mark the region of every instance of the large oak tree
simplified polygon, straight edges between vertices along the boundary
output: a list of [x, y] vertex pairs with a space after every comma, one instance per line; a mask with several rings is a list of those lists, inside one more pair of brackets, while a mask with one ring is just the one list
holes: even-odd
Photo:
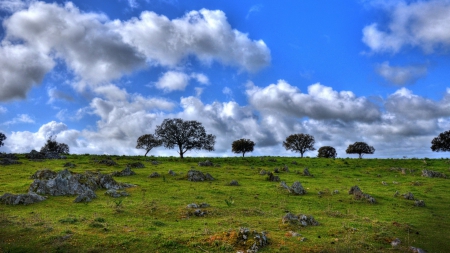
[[138, 149], [142, 149], [146, 150], [145, 156], [155, 147], [161, 146], [163, 142], [152, 134], [144, 134], [137, 139], [137, 143], [136, 148]]
[[324, 146], [320, 148], [319, 147], [318, 153], [318, 157], [325, 158], [335, 158], [337, 155], [337, 153], [334, 147], [328, 146]]
[[199, 150], [203, 149], [209, 151], [213, 151], [215, 142], [215, 136], [211, 134], [206, 134], [205, 129], [200, 122], [194, 121], [185, 121], [178, 118], [172, 119], [165, 119], [161, 125], [157, 126], [155, 130], [155, 134], [162, 142], [165, 148], [173, 149], [176, 145], [181, 159], [184, 155], [187, 151], [195, 149]]
[[303, 154], [307, 151], [311, 151], [315, 150], [314, 145], [315, 141], [314, 137], [308, 134], [305, 134], [301, 133], [299, 134], [293, 134], [287, 137], [285, 141], [284, 140], [283, 145], [286, 149], [287, 150], [291, 150], [295, 152], [299, 152], [303, 158]]
[[255, 144], [254, 142], [249, 139], [241, 139], [234, 141], [232, 144], [232, 152], [237, 153], [237, 154], [242, 153], [243, 158], [247, 152], [253, 152]]
[[446, 151], [450, 151], [450, 131], [446, 131], [442, 133], [441, 133], [430, 142], [432, 143], [431, 150], [435, 152]]
[[0, 134], [0, 147], [4, 145], [4, 140], [6, 140], [6, 138], [5, 134], [1, 133]]
[[347, 149], [346, 152], [348, 154], [358, 154], [360, 159], [362, 158], [363, 154], [372, 154], [375, 152], [375, 148], [373, 146], [369, 146], [367, 143], [363, 142], [355, 142], [354, 144], [350, 144]]

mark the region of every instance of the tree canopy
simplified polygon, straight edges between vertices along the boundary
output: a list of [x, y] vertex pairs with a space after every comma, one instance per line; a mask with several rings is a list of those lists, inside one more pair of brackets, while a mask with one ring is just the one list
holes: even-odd
[[137, 143], [136, 148], [138, 149], [142, 149], [146, 150], [146, 152], [144, 156], [146, 156], [151, 149], [162, 145], [162, 141], [156, 137], [152, 134], [144, 134], [137, 139]]
[[243, 158], [247, 152], [253, 152], [255, 144], [254, 142], [249, 139], [238, 139], [240, 140], [235, 140], [232, 144], [232, 152], [236, 153], [237, 154], [242, 153]]
[[450, 151], [450, 131], [446, 131], [442, 133], [441, 133], [430, 142], [432, 143], [431, 150], [435, 152], [446, 151]]
[[284, 140], [283, 145], [286, 149], [287, 150], [291, 150], [295, 152], [299, 152], [303, 158], [303, 154], [307, 151], [311, 151], [315, 150], [314, 145], [315, 141], [314, 137], [308, 134], [305, 134], [301, 133], [299, 134], [293, 134], [287, 137], [285, 141]]
[[0, 147], [4, 145], [4, 140], [6, 140], [6, 135], [2, 133], [0, 133]]
[[370, 146], [364, 142], [355, 142], [354, 144], [350, 144], [347, 149], [346, 152], [348, 154], [358, 154], [360, 159], [362, 158], [363, 154], [372, 154], [375, 152], [375, 148], [372, 146]]
[[199, 150], [203, 149], [209, 151], [213, 151], [215, 142], [215, 136], [211, 134], [206, 134], [205, 129], [200, 122], [194, 121], [185, 121], [178, 118], [172, 119], [165, 119], [162, 124], [156, 127], [155, 132], [155, 136], [161, 140], [165, 148], [173, 149], [176, 145], [181, 159], [184, 155], [187, 151], [195, 149]]
[[60, 154], [68, 154], [69, 152], [69, 147], [67, 144], [63, 143], [59, 143], [56, 141], [56, 137], [50, 136], [48, 139], [46, 144], [41, 148], [40, 152], [45, 153], [50, 152], [54, 152]]
[[335, 148], [330, 146], [324, 146], [320, 148], [319, 147], [318, 153], [318, 157], [325, 158], [335, 158], [337, 155]]

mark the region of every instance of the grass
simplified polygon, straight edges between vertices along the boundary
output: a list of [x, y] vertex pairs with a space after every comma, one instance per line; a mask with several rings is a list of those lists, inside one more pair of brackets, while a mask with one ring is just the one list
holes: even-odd
[[[424, 249], [428, 252], [447, 252], [450, 245], [450, 197], [448, 193], [448, 179], [421, 177], [421, 169], [429, 169], [449, 174], [449, 159], [332, 159], [281, 157], [188, 158], [110, 156], [118, 165], [110, 166], [98, 162], [107, 157], [90, 155], [69, 155], [67, 160], [48, 160], [41, 162], [28, 161], [20, 155], [21, 164], [0, 167], [0, 195], [7, 193], [25, 193], [33, 180], [28, 177], [38, 170], [46, 168], [60, 172], [66, 162], [71, 162], [77, 166], [69, 169], [74, 172], [97, 171], [104, 173], [123, 170], [128, 163], [141, 162], [147, 167], [132, 169], [138, 174], [130, 177], [115, 177], [117, 181], [138, 185], [127, 190], [131, 196], [115, 199], [104, 195], [105, 190], [96, 191], [98, 198], [87, 204], [73, 202], [75, 196], [51, 196], [45, 201], [27, 206], [14, 206], [0, 205], [0, 252], [199, 252], [235, 252], [244, 248], [236, 243], [236, 234], [240, 227], [267, 233], [270, 244], [258, 252], [404, 252], [411, 246]], [[286, 190], [279, 187], [279, 183], [266, 181], [266, 175], [259, 175], [260, 169], [271, 171], [288, 165], [290, 171], [277, 174], [289, 186], [297, 180], [307, 189], [307, 194], [300, 196], [289, 195]], [[319, 222], [320, 226], [300, 227], [281, 223], [281, 219], [287, 212], [309, 214]], [[189, 182], [184, 177], [191, 167], [210, 174], [217, 180], [210, 182]], [[372, 205], [362, 200], [356, 200], [346, 193], [353, 185], [358, 185], [362, 191], [376, 198], [377, 203]], [[206, 216], [200, 217], [192, 215], [193, 210], [185, 208], [189, 203], [209, 203]], [[414, 201], [404, 199], [401, 195], [408, 192], [425, 201], [426, 207], [414, 207]], [[221, 167], [198, 167], [197, 163], [207, 159]], [[393, 249], [389, 242], [398, 237], [402, 242], [399, 248]], [[305, 177], [300, 174], [306, 166], [314, 177]], [[147, 178], [153, 172], [157, 172], [163, 176], [159, 178]], [[237, 180], [240, 186], [228, 186], [230, 180]], [[406, 174], [391, 168], [406, 168]], [[176, 172], [177, 176], [167, 174], [170, 169]], [[301, 235], [292, 238], [291, 230]], [[152, 164], [153, 159], [161, 163], [157, 165]], [[396, 190], [401, 194], [394, 198]]]

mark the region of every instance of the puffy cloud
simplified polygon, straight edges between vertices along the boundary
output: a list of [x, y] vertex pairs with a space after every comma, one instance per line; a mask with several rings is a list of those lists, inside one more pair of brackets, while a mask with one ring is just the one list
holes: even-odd
[[173, 71], [169, 71], [163, 74], [155, 84], [156, 88], [161, 89], [167, 92], [169, 92], [177, 90], [184, 90], [187, 85], [188, 85], [190, 77], [186, 74], [181, 72]]
[[8, 111], [5, 107], [1, 106], [0, 107], [0, 114], [5, 113]]
[[404, 67], [390, 66], [389, 62], [384, 62], [376, 67], [376, 72], [381, 76], [390, 82], [397, 85], [401, 85], [410, 84], [416, 82], [420, 78], [427, 74], [427, 66], [406, 66]]
[[270, 62], [270, 51], [266, 45], [262, 40], [252, 41], [247, 35], [236, 30], [232, 29], [226, 18], [225, 13], [219, 10], [209, 10], [203, 9], [199, 11], [191, 11], [181, 18], [170, 20], [165, 16], [159, 15], [153, 12], [146, 11], [141, 13], [140, 18], [136, 18], [123, 22], [116, 19], [111, 25], [112, 29], [121, 34], [126, 42], [138, 48], [141, 52], [145, 54], [150, 62], [167, 66], [175, 66], [184, 58], [192, 54], [202, 61], [209, 62], [217, 60], [222, 63], [237, 66], [248, 71], [255, 71], [267, 66]]
[[26, 8], [26, 4], [27, 5], [24, 1], [20, 0], [3, 0], [1, 1], [0, 2], [0, 10], [3, 10], [12, 13], [19, 10]]
[[50, 99], [49, 99], [48, 103], [52, 103], [57, 100], [60, 100], [73, 101], [73, 97], [70, 95], [59, 90], [55, 87], [52, 87], [47, 89], [47, 92]]
[[376, 23], [364, 27], [363, 32], [363, 42], [375, 52], [389, 52], [396, 53], [404, 46], [420, 47], [426, 52], [432, 52], [437, 48], [448, 48], [450, 45], [450, 1], [433, 0], [431, 1], [415, 1], [408, 4], [402, 1], [395, 4], [383, 5], [391, 18], [384, 31], [379, 28], [380, 25]]
[[308, 94], [303, 93], [296, 87], [292, 86], [283, 80], [279, 80], [277, 84], [272, 84], [263, 88], [251, 84], [247, 86], [246, 92], [248, 97], [249, 103], [259, 111], [263, 113], [278, 114], [282, 114], [292, 116], [299, 118], [308, 117], [314, 119], [322, 119], [320, 120], [332, 119], [346, 121], [352, 121], [373, 122], [380, 119], [381, 113], [377, 106], [364, 97], [356, 97], [351, 91], [344, 91], [338, 92], [329, 87], [316, 83], [308, 87]]
[[0, 101], [6, 101], [19, 98], [25, 98], [28, 90], [34, 85], [37, 85], [41, 83], [46, 73], [52, 69], [54, 65], [53, 60], [49, 57], [32, 48], [22, 45], [16, 45], [6, 42], [1, 42], [0, 47]]
[[209, 83], [209, 78], [205, 75], [201, 73], [193, 73], [189, 76], [194, 79], [201, 84], [206, 85], [210, 84]]
[[11, 125], [21, 123], [35, 123], [35, 122], [29, 115], [25, 114], [19, 114], [18, 116], [9, 121], [4, 122], [3, 125]]

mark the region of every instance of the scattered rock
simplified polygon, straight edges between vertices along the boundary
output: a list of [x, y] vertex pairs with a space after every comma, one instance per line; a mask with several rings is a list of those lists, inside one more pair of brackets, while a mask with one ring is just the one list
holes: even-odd
[[0, 203], [2, 203], [8, 205], [18, 205], [20, 204], [27, 205], [40, 202], [46, 199], [46, 197], [45, 196], [41, 196], [33, 192], [30, 192], [26, 194], [19, 194], [15, 195], [10, 193], [5, 193], [4, 195], [0, 196]]
[[248, 253], [255, 253], [259, 250], [265, 246], [269, 244], [269, 242], [265, 232], [258, 233], [257, 231], [251, 231], [247, 228], [240, 228], [236, 240], [236, 244], [240, 246], [244, 246], [250, 245], [250, 247], [245, 251]]
[[121, 172], [116, 171], [110, 174], [113, 176], [121, 177], [124, 176], [128, 176], [135, 175], [137, 174], [133, 171], [132, 171], [130, 167], [126, 167], [124, 170], [120, 171]]
[[280, 186], [283, 188], [288, 189], [286, 190], [290, 191], [290, 187], [286, 185], [287, 184], [283, 181], [281, 181]]
[[283, 224], [288, 223], [292, 225], [311, 226], [318, 226], [319, 224], [320, 223], [316, 221], [313, 216], [309, 215], [301, 214], [297, 215], [291, 214], [293, 213], [288, 212], [282, 219]]
[[120, 190], [110, 189], [112, 190], [107, 190], [104, 194], [114, 198], [122, 197], [126, 196], [130, 196], [130, 194], [124, 190]]
[[29, 153], [24, 156], [28, 159], [33, 160], [38, 160], [45, 159], [45, 154], [42, 153], [35, 150], [31, 150], [30, 153]]
[[127, 167], [132, 168], [145, 168], [145, 165], [143, 163], [139, 162], [132, 162], [134, 163], [129, 163], [128, 162]]
[[97, 162], [100, 164], [101, 164], [109, 166], [114, 166], [118, 165], [117, 163], [110, 158], [109, 159], [105, 159]]
[[410, 200], [414, 200], [415, 199], [413, 194], [410, 192], [407, 193], [402, 195], [405, 199]]
[[414, 205], [418, 207], [424, 207], [425, 205], [424, 201], [422, 200], [415, 200], [415, 201]]
[[266, 178], [268, 181], [275, 182], [280, 182], [280, 178], [277, 176], [273, 176], [275, 175], [271, 172], [269, 172], [267, 173], [268, 177]]
[[306, 194], [306, 191], [302, 186], [300, 182], [296, 181], [297, 182], [294, 182], [292, 186], [290, 188], [290, 192], [295, 195], [302, 195]]
[[280, 173], [280, 172], [279, 168], [274, 168], [274, 173]]
[[409, 248], [410, 252], [415, 253], [426, 253], [426, 251], [420, 248], [415, 248], [417, 247], [410, 246]]
[[446, 178], [448, 177], [444, 174], [436, 171], [426, 170], [422, 170], [422, 176], [424, 177], [428, 177], [432, 178], [435, 177], [442, 178]]
[[333, 194], [339, 194], [339, 190], [335, 190], [334, 189]]
[[262, 169], [259, 173], [261, 175], [266, 175], [268, 172], [266, 170]]
[[392, 247], [396, 248], [397, 247], [401, 244], [401, 240], [399, 238], [395, 238], [391, 243]]
[[0, 153], [0, 165], [9, 165], [20, 164], [22, 163], [18, 161], [18, 157], [14, 154]]
[[151, 161], [152, 165], [158, 165], [160, 163], [157, 161]]
[[75, 203], [79, 203], [81, 202], [85, 203], [90, 202], [95, 198], [97, 197], [93, 190], [87, 189], [87, 190], [83, 192], [79, 195], [78, 195], [74, 201]]
[[313, 177], [314, 176], [310, 173], [308, 168], [305, 168], [303, 172], [304, 177], [305, 176], [309, 176]]
[[13, 160], [19, 160], [19, 158], [15, 155], [17, 154], [9, 153], [1, 153], [0, 151], [0, 158], [5, 158]]
[[397, 191], [394, 193], [394, 197], [396, 197], [400, 194], [399, 191]]
[[188, 181], [198, 182], [201, 181], [211, 181], [216, 180], [208, 173], [204, 174], [204, 173], [200, 171], [194, 170], [193, 171], [192, 169], [188, 171], [187, 176]]
[[207, 213], [207, 211], [206, 210], [196, 209], [193, 213], [194, 215], [198, 217], [202, 217], [206, 215]]
[[176, 176], [177, 175], [174, 171], [170, 170], [169, 169], [168, 174], [172, 176]]
[[159, 178], [160, 176], [160, 174], [156, 172], [151, 173], [148, 177], [151, 178]]
[[198, 165], [199, 166], [201, 167], [206, 166], [213, 166], [213, 163], [211, 161], [207, 160], [203, 162], [199, 162]]
[[376, 201], [375, 198], [374, 198], [368, 194], [363, 193], [359, 187], [355, 185], [356, 186], [351, 187], [350, 191], [349, 189], [349, 194], [353, 195], [356, 200], [362, 199], [366, 199], [369, 203], [373, 204], [377, 202]]
[[29, 178], [34, 179], [47, 180], [56, 177], [57, 173], [51, 170], [47, 169], [42, 169], [44, 170], [39, 170], [36, 172]]
[[64, 164], [63, 167], [73, 168], [77, 166], [76, 165], [70, 162], [68, 162]]
[[232, 180], [229, 184], [229, 186], [239, 186], [239, 184], [237, 180]]
[[285, 164], [282, 169], [282, 171], [287, 172], [289, 172], [289, 169], [287, 165]]
[[195, 203], [190, 203], [192, 204], [188, 204], [186, 208], [198, 208], [199, 206]]

